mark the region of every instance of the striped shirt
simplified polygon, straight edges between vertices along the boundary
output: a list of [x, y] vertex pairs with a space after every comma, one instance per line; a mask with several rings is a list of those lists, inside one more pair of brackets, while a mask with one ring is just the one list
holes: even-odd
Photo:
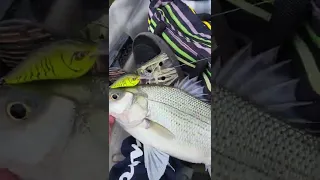
[[211, 74], [210, 70], [211, 54], [211, 48], [215, 48], [211, 40], [211, 26], [210, 22], [203, 21], [197, 16], [196, 12], [181, 1], [175, 0], [155, 0], [150, 3], [148, 15], [148, 23], [149, 25], [148, 30], [153, 33], [160, 24], [166, 27], [161, 33], [161, 37], [165, 40], [175, 53], [178, 59], [182, 65], [182, 69], [186, 72], [194, 72], [198, 62], [206, 61], [206, 67], [196, 74], [201, 76], [206, 84], [207, 90], [211, 91], [211, 85], [210, 80]]

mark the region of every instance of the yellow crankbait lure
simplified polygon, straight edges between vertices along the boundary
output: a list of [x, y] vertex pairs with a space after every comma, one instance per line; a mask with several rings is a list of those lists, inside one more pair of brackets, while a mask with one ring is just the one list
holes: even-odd
[[110, 88], [114, 88], [129, 87], [133, 87], [139, 84], [140, 82], [140, 76], [135, 74], [127, 74], [121, 77], [110, 86]]
[[78, 41], [68, 40], [63, 40], [61, 41], [56, 41], [49, 45], [39, 49], [32, 53], [22, 62], [6, 76], [4, 78], [4, 82], [7, 84], [14, 84], [23, 83], [40, 80], [59, 79], [71, 79], [80, 77], [87, 73], [94, 65], [98, 57], [91, 55], [97, 50], [97, 46], [93, 43], [86, 43]]

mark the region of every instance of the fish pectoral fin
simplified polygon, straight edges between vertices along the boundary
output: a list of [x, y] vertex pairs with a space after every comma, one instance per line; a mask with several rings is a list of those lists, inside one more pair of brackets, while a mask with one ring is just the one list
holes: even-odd
[[169, 163], [169, 155], [158, 150], [150, 146], [146, 145], [144, 145], [144, 154], [145, 166], [147, 170], [148, 178], [151, 180], [160, 180], [160, 179], [163, 175], [165, 172], [166, 168]]
[[146, 128], [151, 130], [157, 133], [158, 135], [163, 137], [169, 140], [171, 140], [175, 138], [174, 134], [166, 128], [163, 126], [151, 120], [147, 120], [148, 122], [148, 126]]

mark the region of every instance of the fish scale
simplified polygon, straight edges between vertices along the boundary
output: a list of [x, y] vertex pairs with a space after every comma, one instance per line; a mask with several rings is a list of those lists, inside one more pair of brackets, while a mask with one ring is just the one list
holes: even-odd
[[201, 150], [204, 154], [209, 156], [211, 153], [210, 149], [211, 147], [211, 142], [207, 140], [211, 138], [211, 114], [210, 105], [201, 101], [186, 93], [181, 90], [175, 88], [169, 87], [165, 87], [159, 88], [156, 86], [144, 86], [139, 89], [143, 92], [147, 94], [148, 98], [148, 107], [150, 115], [150, 120], [154, 121], [160, 124], [166, 128], [174, 134], [177, 141], [182, 143], [190, 145], [195, 146]]
[[212, 90], [212, 109], [213, 131], [212, 143], [213, 159], [213, 179], [222, 179], [235, 180], [239, 179], [248, 180], [254, 180], [258, 179], [265, 180], [273, 179], [312, 180], [320, 179], [319, 139], [293, 128], [285, 123], [281, 120], [259, 109], [245, 100], [222, 88], [215, 86]]

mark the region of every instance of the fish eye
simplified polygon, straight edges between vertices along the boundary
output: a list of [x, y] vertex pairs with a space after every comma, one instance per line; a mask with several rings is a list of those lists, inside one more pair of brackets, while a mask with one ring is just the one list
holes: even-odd
[[24, 104], [20, 102], [13, 102], [15, 103], [10, 103], [7, 107], [7, 113], [13, 120], [17, 121], [26, 120], [28, 115], [28, 109], [27, 105]]
[[79, 52], [76, 52], [73, 54], [74, 60], [79, 61], [83, 59], [88, 53], [86, 50], [86, 52], [82, 51], [77, 51]]
[[117, 94], [112, 94], [111, 97], [113, 100], [117, 100], [119, 97], [119, 95]]

